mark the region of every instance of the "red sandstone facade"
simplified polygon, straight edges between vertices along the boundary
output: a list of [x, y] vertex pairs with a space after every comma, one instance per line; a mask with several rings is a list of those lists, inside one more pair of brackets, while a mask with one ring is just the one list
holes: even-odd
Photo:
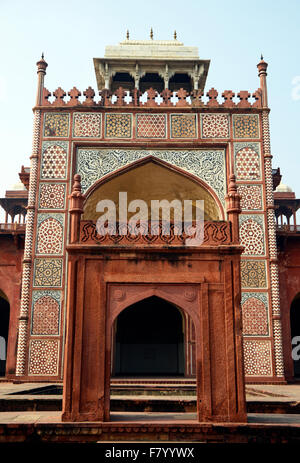
[[[142, 80], [130, 71], [125, 79], [122, 73], [109, 74], [110, 60], [95, 62], [99, 94], [89, 87], [82, 95], [75, 87], [68, 94], [59, 87], [52, 95], [43, 85], [47, 64], [42, 58], [38, 63], [38, 88], [34, 116], [34, 130], [30, 174], [23, 169], [20, 177], [29, 191], [27, 211], [26, 235], [21, 282], [20, 261], [24, 250], [10, 252], [6, 246], [1, 248], [1, 265], [13, 261], [17, 270], [11, 280], [6, 270], [1, 274], [0, 289], [10, 302], [10, 319], [6, 369], [6, 377], [23, 381], [62, 381], [65, 368], [64, 419], [107, 420], [109, 415], [109, 384], [111, 372], [115, 371], [113, 352], [116, 320], [121, 312], [133, 304], [153, 296], [163, 299], [178, 307], [184, 315], [184, 375], [196, 375], [199, 401], [198, 418], [206, 420], [244, 421], [243, 373], [247, 382], [281, 382], [294, 377], [291, 355], [290, 304], [299, 292], [298, 263], [294, 249], [298, 249], [297, 232], [293, 241], [288, 238], [279, 257], [280, 292], [279, 288], [270, 141], [269, 136], [266, 73], [267, 65], [262, 59], [258, 65], [260, 88], [254, 92], [240, 91], [236, 104], [233, 91], [224, 91], [221, 99], [215, 89], [203, 93], [209, 62], [189, 61], [185, 67], [198, 70], [184, 77], [180, 72], [181, 88], [176, 88], [176, 79], [167, 77], [171, 64], [165, 67], [164, 85], [151, 75], [153, 85], [142, 102]], [[133, 189], [134, 177], [143, 171], [144, 195], [148, 199], [147, 175], [153, 175], [153, 192], [156, 175], [160, 176], [164, 185], [178, 180], [190, 192], [203, 195], [206, 205], [206, 240], [201, 247], [190, 250], [182, 247], [183, 242], [159, 236], [155, 242], [126, 236], [100, 237], [95, 232], [96, 213], [92, 206], [96, 197], [108, 192], [113, 195], [119, 185], [128, 178], [127, 187]], [[72, 190], [74, 174], [80, 174], [83, 197], [78, 185]], [[193, 302], [183, 297], [194, 293]], [[130, 102], [124, 88], [120, 84], [130, 91]], [[178, 100], [173, 100], [173, 89]], [[243, 322], [243, 337], [240, 326]]]

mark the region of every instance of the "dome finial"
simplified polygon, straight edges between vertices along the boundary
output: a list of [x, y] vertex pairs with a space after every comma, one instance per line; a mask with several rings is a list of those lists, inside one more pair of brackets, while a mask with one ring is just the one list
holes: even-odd
[[153, 40], [153, 30], [151, 26], [150, 35], [150, 39]]
[[126, 39], [129, 40], [129, 30], [127, 30], [126, 35]]
[[177, 40], [177, 33], [175, 29], [174, 34], [174, 40]]
[[44, 59], [44, 52], [42, 52], [41, 59]]
[[263, 54], [261, 54], [261, 60], [263, 60]]

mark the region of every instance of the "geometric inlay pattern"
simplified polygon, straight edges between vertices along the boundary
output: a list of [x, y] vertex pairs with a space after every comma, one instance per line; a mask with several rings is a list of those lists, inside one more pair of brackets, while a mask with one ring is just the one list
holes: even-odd
[[244, 356], [245, 376], [272, 376], [271, 346], [271, 342], [266, 340], [244, 340]]
[[196, 114], [175, 114], [177, 115], [171, 114], [171, 138], [197, 138]]
[[[254, 149], [253, 146], [243, 146], [237, 151], [238, 146], [236, 146], [236, 154], [235, 158], [236, 176], [237, 180], [255, 180], [260, 179], [261, 175], [260, 164], [260, 158], [259, 151]], [[236, 145], [242, 145], [241, 143]]]
[[68, 137], [69, 129], [69, 114], [59, 113], [46, 113], [44, 119], [44, 137]]
[[30, 345], [29, 373], [29, 374], [34, 375], [49, 375], [56, 376], [58, 373], [58, 364], [59, 342], [58, 340], [34, 339], [36, 340], [31, 340]]
[[65, 206], [65, 195], [66, 185], [59, 183], [40, 183], [39, 204], [39, 209], [63, 209]]
[[31, 335], [59, 335], [60, 304], [61, 300], [61, 295], [60, 291], [33, 291], [32, 312], [32, 322]]
[[266, 262], [259, 260], [241, 260], [241, 284], [243, 288], [267, 288], [266, 267]]
[[245, 248], [243, 252], [244, 255], [264, 255], [265, 251], [264, 238], [264, 234], [263, 215], [240, 215], [240, 242]]
[[68, 144], [65, 142], [61, 142], [58, 141], [54, 142], [43, 142], [42, 159], [41, 174], [41, 178], [46, 179], [66, 179], [67, 159], [67, 154]]
[[64, 216], [61, 214], [39, 214], [37, 228], [38, 226], [37, 239], [37, 248], [36, 250], [37, 254], [62, 254], [63, 238], [63, 224]]
[[73, 137], [101, 137], [101, 114], [97, 113], [74, 113], [73, 132]]
[[109, 174], [138, 160], [146, 157], [153, 156], [192, 174], [206, 182], [216, 193], [222, 203], [224, 204], [225, 190], [225, 154], [223, 149], [205, 150], [144, 150], [116, 149], [95, 149], [79, 148], [77, 151], [77, 157], [76, 172], [81, 175], [81, 184], [84, 193], [98, 180]]
[[110, 138], [131, 138], [132, 134], [132, 115], [124, 113], [120, 114], [116, 113], [105, 114], [105, 137]]
[[259, 120], [258, 115], [233, 115], [234, 138], [259, 138]]
[[39, 286], [43, 287], [57, 287], [61, 286], [62, 280], [62, 276], [63, 260], [58, 258], [35, 258], [34, 275], [34, 285], [35, 287]]
[[237, 185], [237, 191], [241, 198], [240, 203], [241, 209], [244, 210], [261, 210], [262, 208], [262, 190], [261, 185], [253, 185], [250, 184], [246, 185]]
[[225, 114], [201, 114], [202, 137], [205, 138], [229, 138], [229, 116]]
[[162, 114], [140, 114], [136, 116], [136, 134], [137, 138], [166, 138], [166, 115]]
[[243, 331], [243, 336], [269, 336], [268, 317], [268, 312], [267, 295], [263, 293], [244, 293], [242, 299], [242, 309]]

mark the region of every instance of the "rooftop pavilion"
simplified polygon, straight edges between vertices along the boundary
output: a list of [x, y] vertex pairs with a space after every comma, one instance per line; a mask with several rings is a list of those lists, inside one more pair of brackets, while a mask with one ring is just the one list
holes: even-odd
[[177, 40], [177, 35], [175, 31], [173, 40], [154, 40], [152, 29], [150, 35], [150, 39], [146, 40], [130, 40], [128, 31], [125, 40], [117, 45], [106, 46], [104, 58], [94, 58], [94, 64], [98, 88], [99, 90], [106, 89], [114, 91], [121, 86], [126, 90], [131, 90], [135, 88], [144, 91], [151, 87], [160, 92], [164, 89], [175, 91], [182, 88], [189, 92], [193, 90], [203, 90], [205, 85], [210, 62], [210, 60], [205, 60], [199, 59], [198, 48], [186, 46], [181, 42]]

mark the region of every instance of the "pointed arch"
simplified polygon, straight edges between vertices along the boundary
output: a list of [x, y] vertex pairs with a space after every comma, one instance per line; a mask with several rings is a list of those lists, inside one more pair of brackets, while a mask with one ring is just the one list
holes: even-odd
[[[224, 220], [225, 216], [225, 211], [218, 197], [214, 191], [206, 182], [192, 174], [182, 169], [156, 157], [149, 155], [106, 175], [93, 184], [86, 192], [86, 196], [84, 212], [84, 220], [94, 220], [93, 214], [96, 210], [96, 205], [99, 199], [112, 199], [116, 202], [117, 197], [116, 193], [122, 191], [128, 191], [128, 202], [132, 199], [144, 199], [148, 204], [151, 199], [167, 199], [170, 201], [174, 199], [191, 199], [195, 203], [196, 199], [204, 199], [205, 215], [205, 220]], [[108, 198], [107, 194], [115, 197], [113, 198]]]

